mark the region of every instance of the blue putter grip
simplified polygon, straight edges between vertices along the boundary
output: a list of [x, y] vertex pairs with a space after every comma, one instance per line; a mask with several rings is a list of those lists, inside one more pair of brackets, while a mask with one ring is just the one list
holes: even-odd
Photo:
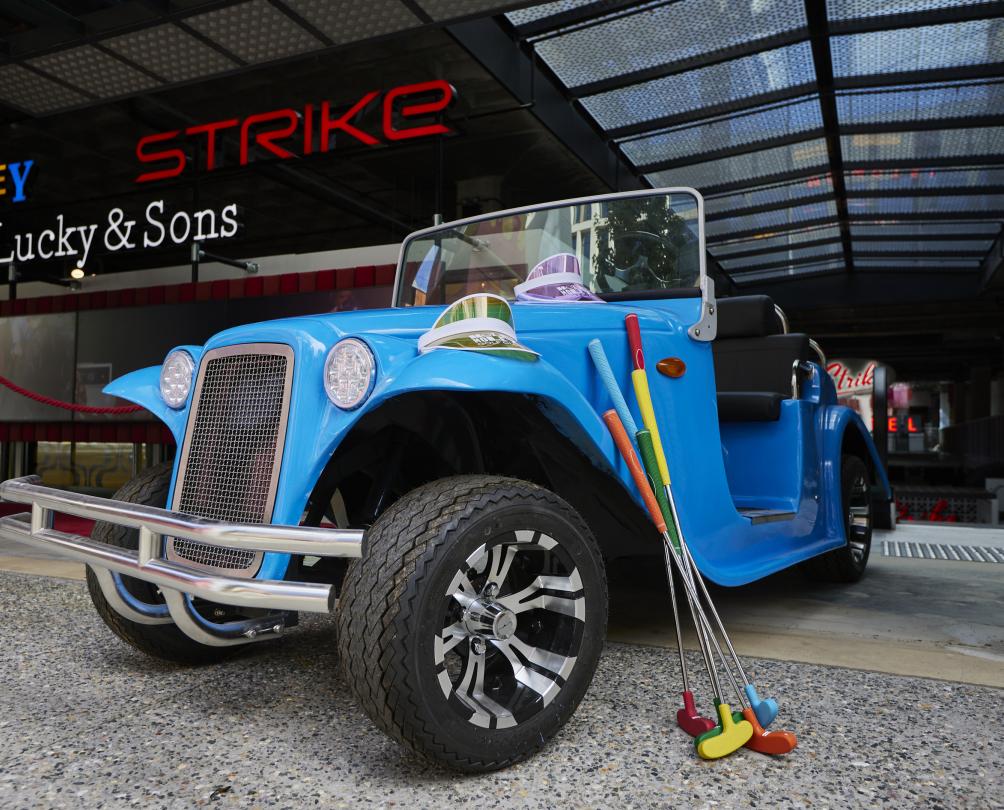
[[615, 379], [602, 345], [599, 339], [592, 339], [588, 345], [588, 350], [602, 382], [605, 387], [622, 422], [629, 436], [635, 436], [637, 432], [637, 426], [628, 408], [627, 404]]

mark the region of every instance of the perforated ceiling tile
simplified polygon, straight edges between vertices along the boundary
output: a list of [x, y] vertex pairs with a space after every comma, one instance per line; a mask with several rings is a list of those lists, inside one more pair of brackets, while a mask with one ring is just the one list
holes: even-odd
[[88, 45], [65, 50], [28, 60], [30, 65], [86, 91], [103, 98], [117, 96], [137, 92], [157, 86], [159, 82], [108, 54]]
[[26, 111], [37, 114], [41, 114], [87, 102], [87, 97], [35, 72], [17, 64], [0, 65], [0, 100]]
[[812, 84], [816, 80], [809, 43], [798, 44], [762, 52], [745, 57], [586, 97], [582, 102], [604, 130], [675, 115], [694, 112], [706, 108], [744, 100], [775, 91]]
[[730, 117], [709, 123], [681, 127], [652, 136], [623, 142], [620, 147], [636, 167], [662, 161], [679, 159], [708, 152], [751, 144], [790, 134], [822, 129], [823, 125], [818, 100], [814, 98], [809, 100]]
[[175, 25], [163, 24], [105, 40], [103, 44], [111, 50], [171, 82], [188, 80], [213, 74], [236, 67], [238, 63], [230, 59]]
[[826, 6], [829, 19], [834, 21], [891, 15], [895, 15], [945, 9], [955, 8], [961, 5], [970, 6], [991, 5], [995, 0], [923, 0], [828, 0]]
[[715, 256], [726, 256], [738, 253], [778, 247], [785, 248], [807, 242], [812, 242], [828, 240], [838, 240], [840, 236], [839, 228], [833, 226], [817, 227], [807, 229], [777, 233], [766, 232], [755, 237], [749, 237], [736, 241], [717, 243], [709, 246], [709, 251]]
[[977, 222], [917, 222], [899, 223], [895, 222], [865, 223], [856, 222], [851, 225], [851, 237], [874, 236], [900, 236], [915, 237], [983, 234], [993, 238], [1002, 228], [999, 223]]
[[660, 3], [641, 10], [538, 42], [535, 49], [567, 86], [575, 86], [720, 51], [784, 32], [802, 29], [806, 24], [804, 0], [749, 0], [725, 3], [702, 0], [681, 0], [671, 3]]
[[302, 53], [322, 47], [323, 43], [295, 22], [265, 0], [250, 0], [246, 2], [187, 18], [185, 23], [248, 63], [258, 63]]
[[705, 198], [705, 212], [709, 216], [733, 210], [768, 205], [783, 205], [805, 197], [829, 194], [833, 192], [832, 182], [830, 176], [818, 176], [800, 180], [796, 182], [754, 189], [731, 194]]
[[710, 221], [706, 223], [706, 232], [709, 238], [726, 238], [731, 233], [739, 233], [748, 231], [774, 228], [804, 222], [836, 217], [836, 208], [832, 200], [809, 204]]
[[655, 186], [690, 186], [698, 189], [713, 188], [727, 184], [749, 181], [748, 185], [754, 185], [756, 180], [803, 169], [808, 174], [828, 167], [828, 154], [825, 141], [820, 138], [798, 143], [676, 168], [647, 176]]
[[439, 20], [456, 18], [476, 14], [498, 13], [516, 4], [510, 0], [510, 2], [501, 2], [497, 0], [418, 0], [418, 5], [434, 19]]
[[831, 50], [834, 72], [837, 77], [938, 70], [950, 67], [998, 63], [1004, 60], [1004, 20], [975, 20], [944, 24], [837, 36], [831, 37]]
[[815, 263], [799, 265], [795, 267], [745, 272], [736, 272], [731, 275], [738, 281], [749, 281], [791, 277], [801, 277], [823, 272], [830, 272], [847, 268], [843, 259]]
[[836, 95], [840, 124], [856, 124], [972, 117], [999, 113], [1004, 107], [1004, 83], [971, 83], [953, 87], [937, 87], [933, 88], [913, 87], [893, 92], [844, 93]]
[[399, 0], [367, 0], [361, 3], [356, 0], [285, 0], [286, 5], [337, 43], [348, 43], [421, 25], [421, 21]]
[[927, 258], [907, 257], [861, 258], [855, 258], [854, 263], [856, 268], [871, 268], [894, 267], [921, 268], [956, 269], [975, 269], [980, 267], [980, 258], [964, 259], [936, 256]]
[[557, 0], [553, 2], [542, 3], [528, 8], [515, 10], [505, 15], [513, 25], [519, 26], [595, 3], [596, 0]]
[[[854, 240], [851, 246], [856, 253], [864, 253], [877, 251], [914, 252], [919, 253], [926, 252], [951, 254], [970, 251], [985, 253], [992, 246], [992, 240], [988, 239], [981, 240], [887, 240]], [[852, 227], [852, 236], [856, 230]]]
[[1004, 127], [981, 127], [964, 129], [944, 129], [931, 131], [845, 135], [841, 137], [841, 148], [845, 163], [853, 163], [861, 161], [961, 157], [974, 157], [977, 164], [979, 156], [1004, 154]]
[[843, 250], [842, 242], [823, 245], [816, 245], [808, 247], [779, 251], [737, 258], [718, 257], [719, 264], [726, 270], [731, 271], [746, 268], [752, 268], [783, 261], [794, 262], [815, 260], [842, 254]]
[[960, 169], [863, 170], [854, 170], [845, 174], [845, 184], [849, 192], [860, 191], [901, 191], [934, 188], [973, 187], [975, 192], [981, 186], [1004, 186], [1004, 168], [985, 168], [975, 167]]
[[972, 214], [975, 218], [989, 214], [995, 216], [1004, 210], [1004, 194], [974, 194], [916, 197], [876, 197], [858, 198], [853, 196], [848, 198], [848, 212], [853, 215], [919, 214], [960, 213]]

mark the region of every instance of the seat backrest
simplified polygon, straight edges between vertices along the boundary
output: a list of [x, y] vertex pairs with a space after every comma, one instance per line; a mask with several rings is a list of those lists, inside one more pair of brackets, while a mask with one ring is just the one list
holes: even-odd
[[784, 334], [783, 329], [772, 300], [766, 295], [727, 298], [718, 301], [718, 323], [717, 336], [712, 345], [714, 358], [717, 390], [721, 392], [773, 392], [790, 399], [792, 390], [791, 381], [793, 362], [807, 360], [811, 352], [807, 335], [799, 333]]

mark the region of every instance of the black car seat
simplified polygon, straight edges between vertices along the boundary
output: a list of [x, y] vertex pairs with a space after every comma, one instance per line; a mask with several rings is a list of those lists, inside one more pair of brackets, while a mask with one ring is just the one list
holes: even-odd
[[716, 379], [719, 422], [756, 422], [775, 421], [780, 418], [781, 402], [792, 397], [792, 372], [795, 361], [803, 362], [809, 358], [810, 348], [808, 335], [798, 333], [784, 333], [782, 324], [771, 298], [762, 294], [721, 299], [717, 302], [718, 314], [717, 336], [712, 344]]

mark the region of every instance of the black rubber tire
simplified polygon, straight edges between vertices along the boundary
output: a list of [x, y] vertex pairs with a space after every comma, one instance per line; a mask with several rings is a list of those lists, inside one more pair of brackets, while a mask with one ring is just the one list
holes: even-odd
[[[394, 503], [368, 531], [364, 558], [350, 565], [337, 608], [338, 648], [346, 682], [372, 721], [393, 738], [428, 760], [455, 770], [477, 773], [496, 770], [526, 759], [544, 746], [573, 714], [591, 682], [604, 643], [607, 618], [607, 589], [602, 557], [593, 536], [581, 517], [561, 498], [540, 486], [516, 479], [481, 474], [445, 478], [416, 489]], [[433, 636], [442, 630], [442, 614], [437, 612], [452, 576], [486, 537], [529, 522], [532, 527], [553, 536], [571, 556], [582, 579], [586, 599], [585, 622], [575, 668], [551, 703], [514, 728], [489, 730], [475, 727], [450, 707], [438, 684], [432, 652]]]
[[867, 501], [870, 511], [869, 529], [863, 539], [866, 544], [863, 556], [857, 561], [851, 551], [850, 542], [851, 528], [849, 518], [848, 505], [852, 487], [855, 480], [862, 476], [867, 483], [871, 482], [870, 470], [866, 462], [856, 455], [843, 455], [841, 461], [841, 506], [844, 522], [845, 536], [847, 540], [845, 545], [804, 562], [801, 566], [804, 573], [812, 579], [823, 582], [850, 583], [859, 581], [864, 575], [870, 554], [874, 504], [869, 494]]
[[[241, 648], [204, 645], [189, 638], [173, 624], [145, 625], [130, 621], [110, 607], [101, 590], [93, 571], [88, 566], [86, 574], [88, 590], [96, 610], [107, 626], [121, 639], [139, 651], [162, 660], [185, 664], [203, 664], [219, 662], [232, 656]], [[114, 494], [114, 499], [127, 502], [162, 507], [166, 506], [170, 485], [172, 470], [171, 464], [162, 464], [145, 470], [127, 483]], [[95, 524], [91, 534], [91, 539], [118, 547], [132, 549], [138, 548], [138, 530], [100, 521]], [[130, 593], [149, 603], [163, 601], [156, 596], [156, 588], [148, 583], [124, 576], [123, 581]]]

